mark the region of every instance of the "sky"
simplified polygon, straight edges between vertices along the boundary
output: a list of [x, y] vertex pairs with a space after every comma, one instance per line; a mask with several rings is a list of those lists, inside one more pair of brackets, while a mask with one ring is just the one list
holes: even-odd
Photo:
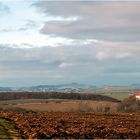
[[140, 83], [140, 1], [79, 1], [58, 1], [24, 0], [0, 0], [0, 86], [22, 86], [62, 84], [75, 82], [80, 83], [100, 86], [103, 85], [126, 85]]

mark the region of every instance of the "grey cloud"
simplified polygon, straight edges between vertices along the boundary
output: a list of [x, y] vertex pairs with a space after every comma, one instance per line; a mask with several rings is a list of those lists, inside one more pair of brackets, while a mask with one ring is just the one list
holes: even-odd
[[1, 1], [0, 3], [0, 15], [2, 15], [6, 13], [10, 13], [10, 8], [2, 3]]
[[94, 21], [78, 21], [71, 23], [64, 21], [49, 21], [51, 22], [46, 22], [46, 23], [42, 29], [41, 28], [41, 33], [45, 34], [49, 34], [57, 36], [61, 36], [70, 38], [85, 39], [91, 39], [95, 38], [100, 40], [119, 41], [139, 41], [140, 35], [140, 26], [131, 25], [124, 27], [103, 27], [97, 28], [95, 24], [94, 26]]
[[[0, 30], [1, 34], [2, 33], [15, 32], [16, 32], [22, 29], [23, 28], [16, 29], [9, 27], [10, 28], [5, 28]], [[25, 28], [24, 27], [24, 29], [25, 29]]]
[[17, 31], [24, 31], [33, 29], [37, 27], [38, 27], [38, 26], [37, 22], [36, 22], [32, 20], [26, 20], [25, 23], [26, 24], [22, 27], [17, 29]]
[[[53, 35], [66, 37], [71, 38], [82, 38], [82, 39], [86, 38], [90, 39], [95, 38], [100, 40], [121, 41], [138, 41], [140, 37], [140, 10], [139, 12], [140, 6], [140, 2], [137, 1], [133, 2], [98, 2], [92, 1], [88, 2], [82, 1], [67, 1], [69, 2], [63, 1], [41, 1], [36, 4], [36, 6], [43, 12], [48, 16], [48, 14], [49, 14], [54, 17], [54, 21], [50, 21], [45, 23], [41, 30], [41, 33], [45, 34], [49, 34]], [[78, 16], [80, 18], [75, 21], [55, 21], [55, 16], [68, 17], [74, 16]]]
[[110, 1], [40, 1], [34, 4], [34, 5], [38, 7], [40, 11], [46, 14], [47, 16], [48, 14], [52, 15], [65, 17], [74, 16], [89, 17], [93, 17], [93, 14], [95, 17], [95, 15], [100, 17], [101, 16], [113, 16], [120, 17], [120, 14], [124, 15], [123, 16], [128, 14], [131, 13], [135, 13], [139, 12], [139, 5], [140, 3], [137, 1], [125, 1], [127, 2], [121, 1], [114, 1], [116, 2]]
[[34, 29], [38, 27], [38, 23], [32, 20], [25, 20], [24, 23], [26, 23], [22, 26], [17, 28], [8, 27], [8, 28], [1, 29], [0, 32], [4, 33], [13, 32], [25, 31]]
[[[108, 68], [105, 72], [110, 74], [113, 73], [111, 74], [120, 73], [124, 73], [128, 74], [135, 73], [139, 73], [140, 71], [140, 66], [136, 66], [132, 67], [133, 66], [123, 66], [119, 67], [113, 67], [109, 69]], [[134, 70], [134, 67], [136, 68]]]
[[[73, 2], [67, 1], [69, 2], [63, 1], [41, 1], [39, 2], [38, 2], [34, 4], [33, 5], [38, 7], [41, 13], [42, 12], [46, 14], [55, 15], [59, 16], [62, 15], [64, 17], [72, 16], [75, 15], [75, 10], [79, 10], [75, 8], [77, 7], [76, 4], [77, 3], [76, 1], [74, 5]], [[53, 11], [52, 9], [53, 7]], [[70, 12], [71, 10], [71, 14]]]
[[[31, 48], [27, 49], [23, 48], [11, 48], [12, 45], [8, 44], [0, 45], [0, 80], [5, 81], [19, 81], [18, 84], [22, 84], [23, 81], [28, 81], [27, 83], [37, 84], [43, 82], [43, 83], [48, 82], [51, 84], [56, 82], [60, 83], [67, 82], [67, 83], [75, 81], [78, 82], [86, 82], [99, 84], [102, 83], [106, 83], [106, 81], [111, 82], [116, 76], [116, 74], [120, 74], [120, 72], [127, 72], [127, 77], [128, 79], [124, 82], [128, 82], [132, 77], [128, 75], [134, 72], [139, 71], [139, 63], [140, 59], [139, 57], [140, 49], [137, 43], [133, 44], [130, 43], [126, 44], [122, 43], [113, 45], [109, 42], [91, 43], [90, 45], [74, 46], [75, 45], [70, 46], [52, 47], [46, 46], [39, 48]], [[122, 75], [117, 75], [117, 79], [124, 77]], [[96, 59], [97, 53], [101, 54]], [[139, 74], [136, 76], [139, 77]], [[129, 69], [129, 71], [125, 70]], [[131, 47], [134, 46], [134, 48]]]
[[33, 20], [26, 20], [26, 26], [29, 27], [34, 28], [32, 27], [37, 27], [39, 25]]

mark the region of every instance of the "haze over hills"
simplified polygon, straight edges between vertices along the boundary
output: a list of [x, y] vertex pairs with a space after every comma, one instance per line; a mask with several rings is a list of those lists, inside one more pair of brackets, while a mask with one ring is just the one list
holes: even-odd
[[31, 92], [42, 91], [40, 92], [45, 91], [43, 92], [48, 91], [76, 91], [80, 90], [79, 91], [90, 89], [95, 90], [96, 88], [96, 86], [88, 85], [81, 84], [77, 83], [70, 83], [68, 84], [51, 85], [39, 85], [35, 86], [23, 87], [0, 87], [0, 91], [2, 92], [5, 91], [3, 92], [12, 91], [19, 91], [17, 92], [22, 91], [27, 91]]
[[100, 86], [88, 85], [76, 83], [70, 83], [66, 84], [52, 85], [41, 85], [21, 87], [0, 87], [0, 92], [25, 92], [23, 91], [32, 92], [45, 92], [49, 91], [62, 92], [81, 92], [86, 93], [84, 92], [89, 93], [134, 93], [138, 91], [140, 91], [140, 86], [139, 84], [135, 85], [131, 84], [133, 85], [125, 86]]

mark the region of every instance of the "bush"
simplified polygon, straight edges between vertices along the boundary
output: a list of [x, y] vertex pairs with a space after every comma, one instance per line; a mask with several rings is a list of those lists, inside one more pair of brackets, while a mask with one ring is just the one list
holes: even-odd
[[123, 100], [118, 107], [118, 111], [123, 112], [140, 112], [140, 100], [136, 100], [135, 96], [130, 96], [130, 97]]

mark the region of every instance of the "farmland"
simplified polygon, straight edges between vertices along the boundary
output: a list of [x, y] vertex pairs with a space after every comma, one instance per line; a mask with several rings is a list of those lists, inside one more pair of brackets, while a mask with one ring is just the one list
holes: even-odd
[[82, 112], [82, 111], [86, 112], [99, 111], [97, 112], [102, 111], [109, 111], [114, 112], [118, 109], [117, 108], [118, 103], [105, 101], [94, 101], [82, 100], [84, 101], [76, 100], [45, 100], [44, 103], [42, 99], [42, 102], [27, 103], [17, 104], [12, 107], [14, 107], [21, 108], [29, 110], [40, 111], [47, 111], [52, 112], [50, 111], [57, 112], [55, 111], [68, 112]]
[[77, 93], [68, 93], [48, 92], [37, 92], [33, 93], [29, 92], [13, 93], [8, 92], [10, 93], [0, 93], [0, 105], [1, 109], [8, 110], [15, 109], [15, 108], [31, 110], [36, 111], [59, 111], [66, 112], [89, 111], [87, 112], [95, 111], [99, 112], [100, 111], [116, 111], [117, 107], [117, 106], [120, 101], [111, 97], [106, 96], [102, 95], [95, 94], [81, 93], [83, 94]]
[[0, 138], [4, 138], [7, 139], [11, 138], [40, 139], [49, 139], [53, 138], [66, 139], [121, 139], [125, 138], [128, 139], [140, 139], [140, 113], [137, 111], [134, 113], [119, 112], [117, 109], [122, 102], [116, 99], [109, 97], [100, 95], [92, 94], [76, 94], [78, 93], [69, 94], [61, 93], [63, 94], [55, 93], [6, 93], [5, 100], [1, 93], [1, 97], [0, 106], [1, 110], [0, 115], [0, 129], [3, 130], [0, 134]]
[[1, 112], [1, 116], [7, 119], [7, 118], [11, 120], [16, 126], [20, 135], [23, 137], [28, 138], [40, 138], [44, 139], [55, 138], [62, 138], [60, 139], [67, 138], [74, 138], [78, 139], [78, 138], [82, 139], [82, 138], [86, 139], [91, 138], [105, 138], [118, 139], [127, 138], [132, 139], [136, 139], [140, 138], [140, 114], [120, 113], [75, 113], [53, 112], [24, 112], [20, 113], [16, 112]]

